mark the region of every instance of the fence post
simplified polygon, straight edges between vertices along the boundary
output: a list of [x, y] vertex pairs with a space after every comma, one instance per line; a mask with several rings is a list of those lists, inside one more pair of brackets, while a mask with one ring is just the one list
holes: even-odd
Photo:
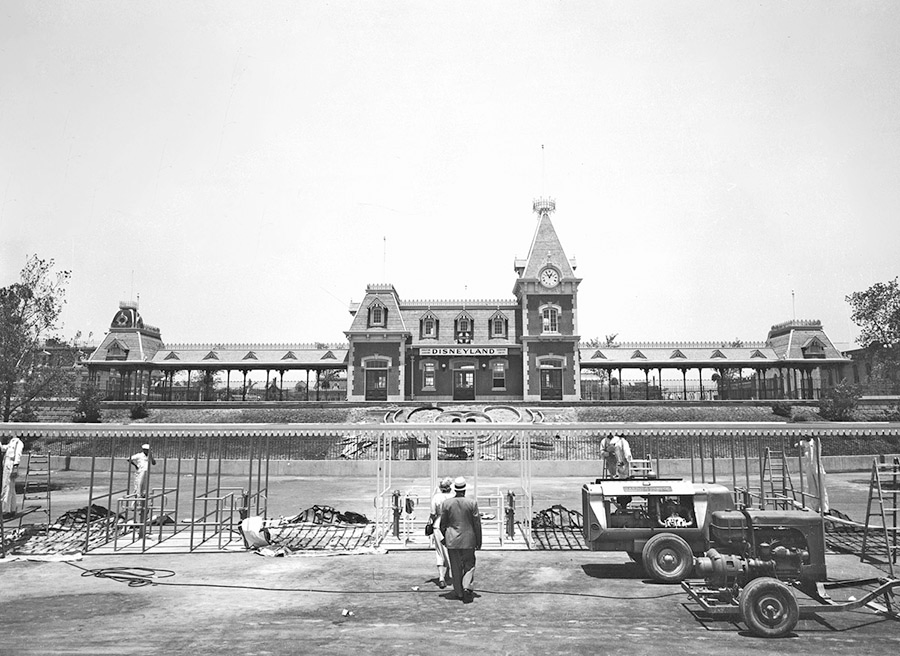
[[512, 490], [508, 490], [507, 495], [506, 520], [506, 530], [507, 536], [512, 540], [515, 536], [515, 494]]
[[400, 517], [401, 513], [400, 502], [400, 490], [394, 490], [392, 494], [392, 506], [393, 512], [392, 531], [395, 538], [399, 539], [400, 531]]

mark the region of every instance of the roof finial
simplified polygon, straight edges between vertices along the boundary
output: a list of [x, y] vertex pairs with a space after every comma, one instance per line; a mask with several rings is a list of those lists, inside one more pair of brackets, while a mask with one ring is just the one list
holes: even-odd
[[551, 198], [547, 198], [541, 197], [533, 201], [533, 211], [539, 215], [539, 217], [543, 217], [544, 214], [548, 214], [555, 211], [555, 200]]

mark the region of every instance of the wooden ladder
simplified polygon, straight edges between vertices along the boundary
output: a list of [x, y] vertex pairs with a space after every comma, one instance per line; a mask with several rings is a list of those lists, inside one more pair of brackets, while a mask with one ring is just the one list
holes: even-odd
[[[877, 459], [873, 460], [872, 470], [861, 554], [861, 561], [865, 559], [870, 548], [869, 533], [873, 533], [871, 543], [875, 542], [875, 533], [883, 534], [885, 551], [890, 574], [894, 578], [894, 564], [897, 558], [898, 548], [898, 496], [900, 496], [900, 458], [895, 457], [891, 463], [879, 463]], [[872, 519], [881, 521], [880, 525], [872, 525]], [[889, 492], [885, 493], [885, 482], [890, 485]]]
[[766, 447], [764, 457], [763, 473], [764, 477], [760, 487], [761, 504], [764, 509], [769, 507], [770, 502], [773, 509], [793, 509], [796, 496], [787, 460], [783, 451], [776, 451]]
[[37, 508], [47, 515], [46, 525], [48, 531], [51, 520], [51, 480], [50, 459], [48, 455], [42, 454], [29, 453], [23, 487], [23, 499], [22, 514], [19, 519], [19, 528], [21, 528], [28, 506], [28, 501], [40, 501]]

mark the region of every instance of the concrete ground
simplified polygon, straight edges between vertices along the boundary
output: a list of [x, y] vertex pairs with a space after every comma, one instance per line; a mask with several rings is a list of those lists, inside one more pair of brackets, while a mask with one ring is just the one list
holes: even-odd
[[[481, 552], [478, 556], [475, 602], [465, 605], [434, 584], [432, 554], [425, 552], [394, 552], [384, 555], [264, 558], [252, 554], [92, 557], [73, 563], [18, 562], [4, 565], [0, 595], [0, 653], [9, 654], [306, 654], [424, 654], [447, 653], [511, 654], [734, 654], [896, 654], [900, 624], [865, 610], [802, 619], [792, 636], [774, 641], [752, 637], [740, 623], [699, 618], [679, 586], [665, 586], [646, 581], [641, 570], [621, 555], [583, 552]], [[132, 587], [112, 579], [84, 576], [82, 569], [149, 568], [161, 576], [169, 569], [174, 575], [155, 579], [156, 585]], [[851, 575], [859, 572], [855, 558], [844, 556], [829, 559], [831, 568]]]
[[[624, 554], [553, 550], [549, 551], [483, 551], [478, 554], [474, 602], [466, 605], [435, 585], [433, 554], [427, 550], [346, 556], [296, 555], [285, 558], [264, 558], [252, 553], [88, 556], [77, 562], [12, 562], [0, 564], [0, 654], [349, 654], [419, 654], [476, 652], [480, 654], [708, 654], [896, 654], [900, 638], [900, 623], [866, 610], [820, 615], [801, 620], [794, 635], [773, 641], [749, 636], [743, 624], [700, 617], [680, 587], [652, 583]], [[374, 480], [313, 477], [285, 477], [270, 481], [270, 515], [291, 515], [316, 503], [371, 514]], [[831, 476], [832, 505], [858, 520], [864, 516], [869, 473], [861, 472]], [[534, 480], [535, 511], [557, 503], [579, 510], [581, 479]], [[851, 555], [828, 556], [829, 577], [839, 579], [884, 575]], [[84, 504], [86, 480], [56, 478], [63, 488], [54, 492], [54, 514]], [[153, 574], [150, 585], [130, 586], [125, 582], [86, 574], [121, 567], [139, 574]], [[860, 591], [844, 590], [834, 593], [837, 600]]]

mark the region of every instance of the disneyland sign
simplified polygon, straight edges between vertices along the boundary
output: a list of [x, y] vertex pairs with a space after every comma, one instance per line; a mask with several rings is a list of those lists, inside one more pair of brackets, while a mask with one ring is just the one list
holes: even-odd
[[504, 347], [471, 347], [461, 346], [459, 347], [433, 347], [420, 349], [420, 356], [506, 356], [508, 353], [508, 348]]

